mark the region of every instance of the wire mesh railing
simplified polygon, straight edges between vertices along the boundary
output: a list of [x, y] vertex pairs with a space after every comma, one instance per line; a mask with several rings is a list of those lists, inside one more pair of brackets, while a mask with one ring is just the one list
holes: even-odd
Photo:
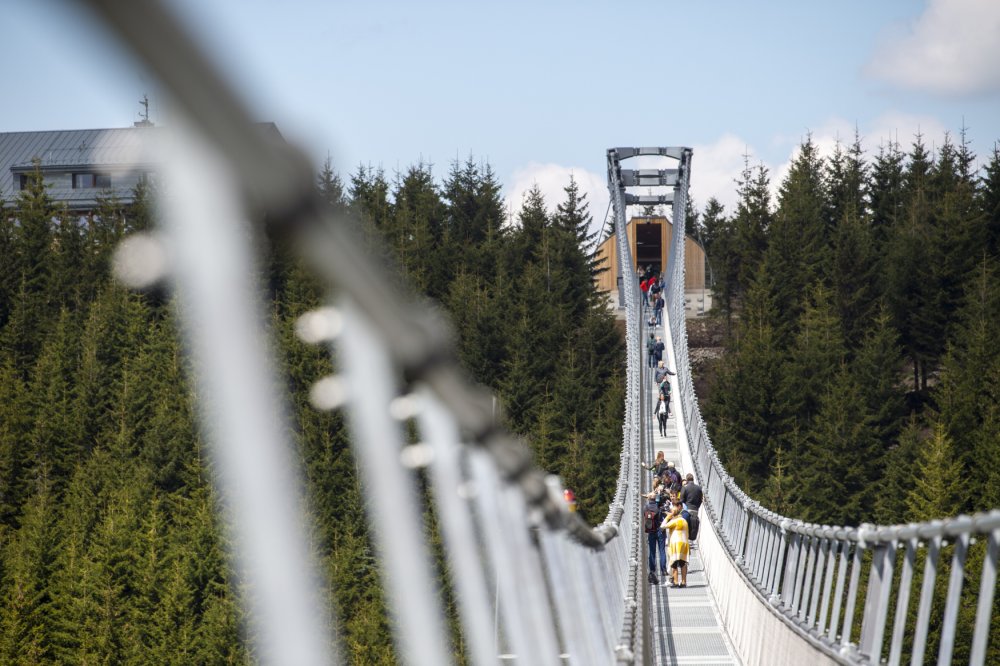
[[[301, 494], [267, 342], [259, 327], [263, 306], [249, 281], [255, 259], [245, 220], [266, 216], [275, 234], [286, 236], [330, 288], [332, 305], [304, 316], [297, 327], [303, 340], [331, 345], [341, 373], [317, 381], [310, 396], [317, 408], [345, 408], [376, 544], [397, 655], [406, 664], [442, 664], [453, 660], [437, 571], [421, 528], [422, 509], [431, 508], [438, 514], [444, 553], [470, 664], [495, 663], [501, 656], [532, 664], [642, 663], [643, 622], [640, 602], [638, 508], [640, 443], [638, 289], [627, 280], [627, 388], [619, 476], [606, 519], [594, 529], [568, 510], [557, 480], [534, 467], [529, 449], [497, 423], [490, 394], [467, 379], [442, 321], [426, 304], [404, 300], [386, 286], [352, 232], [322, 205], [306, 160], [288, 144], [273, 142], [255, 129], [244, 106], [163, 3], [90, 0], [84, 2], [159, 79], [176, 108], [176, 125], [163, 133], [164, 166], [160, 230], [125, 241], [117, 256], [120, 274], [143, 286], [167, 279], [179, 296], [183, 337], [194, 362], [206, 442], [218, 469], [216, 481], [232, 527], [234, 556], [245, 595], [255, 656], [263, 663], [322, 664], [339, 661], [339, 650], [328, 618], [300, 512]], [[426, 507], [415, 477], [423, 468], [434, 507]], [[413, 421], [422, 441], [407, 445], [403, 425]], [[621, 265], [631, 265], [629, 247], [619, 246]], [[150, 256], [169, 258], [159, 271]]]

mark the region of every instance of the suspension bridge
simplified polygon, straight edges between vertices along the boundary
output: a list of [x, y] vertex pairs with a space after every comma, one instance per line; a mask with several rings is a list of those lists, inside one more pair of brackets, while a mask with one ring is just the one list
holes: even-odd
[[[640, 349], [646, 333], [637, 281], [629, 274], [620, 281], [626, 316], [626, 400], [616, 493], [604, 521], [592, 528], [567, 509], [559, 480], [534, 467], [527, 447], [497, 424], [490, 394], [467, 381], [441, 321], [427, 307], [402, 300], [383, 285], [353, 234], [320, 205], [307, 161], [289, 145], [272, 143], [253, 129], [249, 113], [177, 20], [159, 2], [85, 1], [158, 78], [172, 97], [180, 118], [168, 142], [160, 232], [127, 240], [117, 256], [119, 274], [139, 287], [169, 278], [182, 304], [182, 328], [206, 405], [203, 426], [219, 470], [218, 485], [229, 509], [236, 563], [252, 592], [247, 601], [256, 656], [265, 664], [323, 664], [341, 661], [297, 509], [300, 498], [273, 372], [267, 343], [257, 325], [261, 305], [243, 277], [254, 260], [243, 220], [263, 210], [278, 233], [286, 234], [330, 286], [331, 305], [303, 318], [298, 331], [307, 341], [328, 344], [339, 361], [339, 374], [318, 380], [311, 395], [316, 407], [346, 410], [379, 551], [404, 554], [381, 562], [397, 653], [403, 663], [433, 666], [452, 662], [442, 595], [421, 526], [417, 469], [428, 478], [470, 664], [655, 664], [951, 663], [960, 613], [974, 615], [969, 662], [986, 664], [1000, 543], [1000, 512], [902, 526], [830, 526], [805, 523], [767, 511], [741, 491], [721, 465], [706, 430], [693, 389], [684, 317], [684, 233], [673, 233], [665, 283], [667, 359], [677, 373], [666, 437], [653, 434], [651, 381]], [[662, 448], [706, 490], [687, 589], [649, 585], [639, 507], [651, 480], [640, 463]], [[678, 229], [683, 228], [693, 151], [683, 147], [608, 149], [608, 179], [617, 236], [625, 239], [625, 210], [629, 205], [668, 205]], [[622, 166], [638, 156], [665, 160], [668, 168], [630, 169]], [[966, 561], [974, 541], [987, 543], [974, 579]], [[931, 621], [935, 590], [945, 589], [944, 611]], [[977, 590], [975, 609], [960, 607], [965, 585]], [[627, 243], [618, 243], [618, 266], [633, 267]], [[404, 427], [414, 422], [421, 443], [405, 445]], [[930, 632], [935, 632], [937, 653], [926, 651]]]

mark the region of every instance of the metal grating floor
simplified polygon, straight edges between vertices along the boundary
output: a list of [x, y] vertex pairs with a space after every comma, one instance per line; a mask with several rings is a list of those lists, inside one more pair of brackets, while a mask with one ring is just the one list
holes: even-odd
[[[651, 586], [649, 617], [652, 627], [652, 652], [655, 665], [673, 665], [729, 666], [741, 663], [733, 648], [719, 617], [706, 578], [696, 541], [691, 550], [686, 588], [670, 588], [669, 584], [661, 580], [659, 585]], [[688, 470], [680, 469], [676, 419], [672, 409], [667, 425], [667, 437], [659, 436], [658, 427], [653, 419], [654, 451], [663, 450], [667, 460], [675, 462], [682, 473], [686, 474]], [[652, 394], [655, 400], [655, 388]]]

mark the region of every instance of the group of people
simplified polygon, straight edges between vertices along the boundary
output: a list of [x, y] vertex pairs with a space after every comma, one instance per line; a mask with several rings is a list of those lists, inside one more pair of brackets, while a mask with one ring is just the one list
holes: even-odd
[[[668, 570], [671, 587], [686, 587], [690, 545], [697, 537], [699, 526], [698, 514], [703, 500], [703, 489], [695, 483], [693, 474], [689, 473], [683, 478], [672, 462], [665, 460], [664, 451], [659, 451], [655, 462], [644, 467], [653, 472], [653, 490], [644, 496], [643, 525], [648, 541], [649, 582], [655, 585], [668, 580]], [[657, 553], [659, 553], [659, 579], [657, 575]]]
[[[656, 459], [652, 464], [642, 464], [653, 473], [652, 491], [644, 495], [643, 524], [648, 540], [649, 582], [655, 585], [669, 580], [671, 587], [686, 587], [689, 556], [691, 544], [696, 539], [699, 526], [698, 512], [703, 501], [703, 492], [690, 472], [683, 478], [672, 462], [665, 460], [664, 451], [658, 451]], [[677, 374], [666, 367], [664, 356], [665, 348], [662, 338], [651, 331], [646, 344], [649, 368], [654, 368], [653, 380], [657, 390], [657, 400], [654, 410], [661, 436], [667, 436], [667, 422], [670, 412], [671, 387], [669, 377]], [[644, 306], [652, 309], [649, 322], [650, 327], [661, 326], [664, 306], [663, 283], [659, 274], [650, 266], [639, 272], [640, 287]], [[657, 569], [657, 552], [660, 556]]]
[[658, 398], [654, 410], [654, 414], [657, 418], [660, 435], [665, 437], [667, 434], [667, 420], [669, 417], [670, 409], [671, 387], [668, 376], [675, 376], [676, 373], [668, 369], [663, 360], [657, 362], [653, 377], [657, 390]]
[[665, 305], [663, 294], [663, 282], [659, 273], [654, 270], [652, 266], [648, 266], [645, 271], [639, 271], [640, 288], [642, 295], [643, 303], [645, 308], [652, 308], [652, 313], [649, 322], [650, 326], [660, 326], [662, 323], [662, 316]]

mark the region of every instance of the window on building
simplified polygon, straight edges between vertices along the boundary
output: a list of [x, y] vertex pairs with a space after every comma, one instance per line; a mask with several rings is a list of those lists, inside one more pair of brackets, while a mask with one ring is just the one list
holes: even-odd
[[110, 174], [94, 173], [74, 173], [72, 176], [73, 189], [84, 189], [93, 188], [106, 189], [111, 187], [111, 178]]
[[28, 175], [24, 174], [17, 174], [18, 188], [20, 190], [25, 190], [28, 186], [29, 179]]

